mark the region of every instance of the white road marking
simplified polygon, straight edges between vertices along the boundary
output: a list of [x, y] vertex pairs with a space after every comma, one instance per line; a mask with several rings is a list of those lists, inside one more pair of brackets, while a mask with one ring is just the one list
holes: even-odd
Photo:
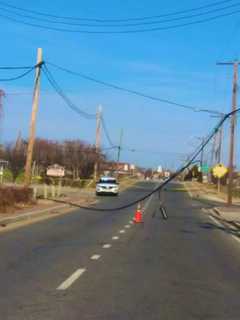
[[113, 236], [112, 239], [114, 240], [118, 240], [120, 238], [117, 236]]
[[224, 227], [220, 222], [213, 217], [214, 216], [209, 215], [209, 218], [217, 224], [218, 226], [223, 227]]
[[133, 221], [131, 220], [128, 222], [131, 224], [133, 224]]
[[130, 225], [125, 225], [125, 228], [130, 228]]
[[121, 233], [121, 234], [126, 232], [124, 231], [126, 230], [120, 230], [119, 233]]
[[105, 244], [104, 243], [103, 248], [107, 248], [106, 249], [111, 247], [113, 245], [109, 244]]
[[98, 260], [101, 256], [102, 255], [94, 254], [91, 258], [91, 260]]
[[87, 269], [78, 269], [68, 278], [58, 287], [57, 286], [57, 290], [65, 290], [71, 286], [86, 270]]
[[146, 209], [147, 211], [147, 208], [149, 205], [152, 199], [153, 195], [151, 195], [145, 204], [142, 210], [143, 213], [142, 213], [144, 216]]

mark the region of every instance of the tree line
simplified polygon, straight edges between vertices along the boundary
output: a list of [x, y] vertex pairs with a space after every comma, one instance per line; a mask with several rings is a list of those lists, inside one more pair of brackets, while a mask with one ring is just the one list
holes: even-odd
[[[97, 153], [95, 146], [80, 140], [73, 140], [57, 141], [37, 138], [35, 142], [33, 153], [33, 175], [42, 176], [43, 178], [46, 174], [46, 170], [49, 165], [57, 164], [62, 166], [65, 168], [66, 176], [74, 180], [79, 179], [86, 179], [92, 176], [94, 169], [94, 165], [97, 159], [100, 163], [106, 161], [106, 157], [101, 150]], [[11, 172], [14, 180], [20, 175], [23, 175], [26, 158], [28, 142], [20, 138], [19, 137], [15, 143], [9, 143], [3, 146], [0, 151], [0, 159], [8, 161], [8, 168]]]

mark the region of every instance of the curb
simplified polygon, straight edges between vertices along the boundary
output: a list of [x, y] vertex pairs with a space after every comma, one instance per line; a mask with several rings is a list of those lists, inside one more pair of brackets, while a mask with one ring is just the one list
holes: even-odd
[[[62, 204], [54, 207], [50, 207], [40, 210], [34, 210], [24, 213], [18, 214], [12, 217], [11, 216], [6, 218], [0, 218], [0, 228], [2, 227], [6, 227], [9, 225], [14, 223], [28, 220], [32, 218], [32, 219], [41, 217], [50, 213], [54, 213], [55, 210], [59, 210], [67, 208], [71, 209], [69, 208], [73, 207], [69, 204]], [[133, 183], [133, 184], [123, 187], [123, 191], [124, 191], [135, 184], [136, 182]]]
[[67, 207], [69, 207], [69, 205], [65, 204], [63, 205], [61, 205], [53, 207], [47, 208], [40, 210], [36, 210], [25, 213], [19, 214], [15, 216], [11, 217], [4, 218], [0, 219], [0, 227], [5, 227], [10, 224], [13, 223], [14, 223], [27, 220], [31, 218], [40, 217], [46, 214], [48, 214], [55, 210], [63, 209]]

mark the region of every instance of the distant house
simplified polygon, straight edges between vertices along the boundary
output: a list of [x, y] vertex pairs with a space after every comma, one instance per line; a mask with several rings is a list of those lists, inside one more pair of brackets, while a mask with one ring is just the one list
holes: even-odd
[[8, 161], [1, 159], [0, 160], [0, 168], [6, 168], [8, 165]]
[[136, 171], [136, 166], [133, 164], [132, 164], [125, 162], [118, 162], [120, 163], [114, 162], [106, 162], [101, 164], [101, 171], [106, 172], [117, 172], [121, 174], [131, 174]]

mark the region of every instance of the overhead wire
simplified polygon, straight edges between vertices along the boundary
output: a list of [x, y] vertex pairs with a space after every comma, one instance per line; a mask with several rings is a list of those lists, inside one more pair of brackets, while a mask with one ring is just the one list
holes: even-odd
[[105, 121], [103, 116], [101, 116], [101, 121], [103, 130], [109, 144], [112, 148], [117, 148], [117, 147], [113, 142], [108, 131]]
[[135, 90], [134, 90], [107, 82], [85, 74], [80, 72], [73, 71], [64, 67], [62, 67], [54, 63], [47, 61], [45, 63], [50, 66], [52, 66], [60, 70], [70, 74], [73, 75], [81, 77], [83, 79], [111, 88], [120, 91], [126, 92], [126, 93], [135, 95], [154, 101], [156, 101], [171, 105], [182, 108], [191, 110], [195, 112], [217, 113], [219, 113], [218, 111], [212, 110], [208, 110], [207, 108], [203, 107], [198, 107], [185, 104], [178, 103], [178, 102], [151, 95]]
[[[121, 147], [121, 149], [126, 151], [136, 153], [134, 152], [141, 153], [146, 153], [151, 154], [160, 155], [168, 153], [169, 155], [169, 152], [160, 151], [143, 149], [134, 148], [125, 146], [126, 147]], [[176, 156], [176, 154], [180, 155], [184, 155], [181, 153], [175, 152], [177, 153], [170, 153], [174, 156]]]
[[118, 22], [139, 21], [150, 20], [158, 18], [166, 17], [184, 14], [186, 13], [204, 10], [209, 8], [214, 7], [228, 3], [231, 3], [236, 0], [223, 0], [200, 6], [183, 10], [180, 10], [167, 13], [163, 14], [149, 16], [137, 17], [131, 17], [119, 19], [112, 19], [90, 18], [77, 17], [67, 16], [62, 16], [54, 14], [51, 14], [35, 10], [28, 9], [21, 7], [9, 4], [3, 1], [0, 1], [0, 4], [3, 6], [14, 9], [20, 11], [32, 14], [39, 16], [49, 17], [50, 18], [66, 20], [81, 21], [97, 22], [101, 23], [112, 22]]
[[161, 27], [144, 28], [127, 30], [128, 29], [118, 30], [100, 30], [78, 29], [72, 29], [56, 27], [29, 22], [24, 20], [20, 20], [8, 15], [0, 14], [0, 18], [19, 24], [41, 29], [62, 32], [71, 33], [94, 34], [129, 34], [142, 33], [158, 31], [176, 29], [184, 27], [193, 25], [200, 24], [216, 20], [222, 18], [234, 15], [240, 13], [240, 10], [237, 10], [229, 12], [197, 20], [184, 23], [175, 24], [167, 26]]
[[3, 82], [14, 81], [22, 78], [26, 76], [32, 72], [35, 68], [35, 66], [31, 68], [23, 73], [22, 73], [19, 75], [13, 77], [7, 78], [0, 78], [0, 81]]
[[30, 66], [0, 66], [0, 70], [22, 70], [31, 69], [34, 67]]
[[70, 99], [64, 92], [54, 78], [52, 74], [47, 67], [46, 64], [44, 64], [43, 69], [43, 71], [48, 81], [53, 88], [64, 101], [66, 105], [72, 109], [73, 111], [77, 113], [81, 116], [87, 119], [95, 119], [97, 115], [88, 113], [85, 111], [84, 111], [77, 106], [77, 105], [73, 103]]
[[131, 27], [151, 25], [155, 25], [175, 22], [176, 21], [187, 20], [203, 16], [206, 16], [215, 13], [228, 10], [239, 6], [240, 2], [234, 3], [233, 4], [218, 8], [216, 8], [206, 11], [189, 15], [179, 16], [172, 18], [168, 18], [164, 20], [156, 20], [156, 18], [152, 21], [146, 21], [146, 20], [139, 22], [119, 22], [103, 24], [102, 22], [97, 24], [96, 23], [76, 22], [63, 21], [46, 19], [47, 18], [41, 18], [23, 13], [16, 12], [6, 8], [2, 7], [0, 1], [0, 10], [14, 15], [18, 17], [21, 17], [25, 19], [35, 20], [41, 22], [46, 22], [46, 23], [70, 26], [75, 26], [90, 27], [97, 28], [95, 27], [108, 28]]

